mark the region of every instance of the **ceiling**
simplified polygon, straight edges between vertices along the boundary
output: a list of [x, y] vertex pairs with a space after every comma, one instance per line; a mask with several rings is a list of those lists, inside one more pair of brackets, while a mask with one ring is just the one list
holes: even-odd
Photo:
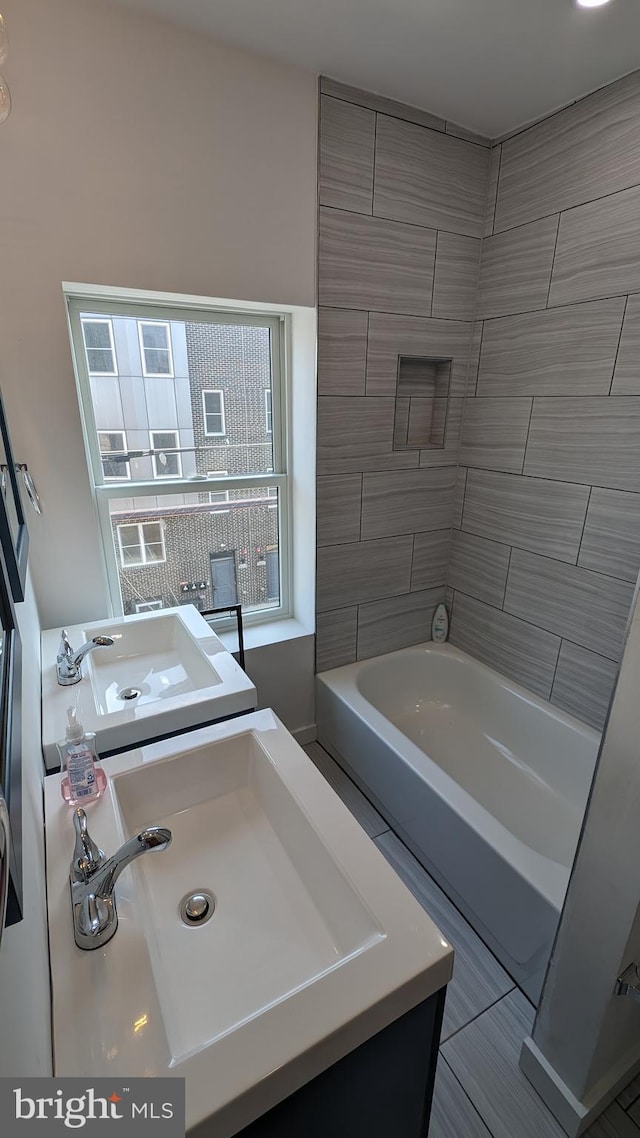
[[640, 66], [640, 3], [636, 0], [617, 0], [599, 9], [576, 9], [573, 0], [110, 0], [127, 7], [163, 17], [235, 45], [409, 103], [494, 138], [542, 116]]

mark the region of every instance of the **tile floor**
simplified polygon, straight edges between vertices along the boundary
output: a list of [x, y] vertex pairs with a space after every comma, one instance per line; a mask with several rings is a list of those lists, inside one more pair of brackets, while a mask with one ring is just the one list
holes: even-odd
[[[429, 1138], [566, 1138], [565, 1133], [521, 1072], [518, 1064], [521, 1042], [530, 1032], [535, 1010], [465, 920], [362, 793], [318, 743], [310, 743], [304, 749], [436, 924], [450, 941], [455, 949], [454, 975], [447, 994]], [[588, 1138], [640, 1138], [640, 1079], [639, 1075], [587, 1131]]]

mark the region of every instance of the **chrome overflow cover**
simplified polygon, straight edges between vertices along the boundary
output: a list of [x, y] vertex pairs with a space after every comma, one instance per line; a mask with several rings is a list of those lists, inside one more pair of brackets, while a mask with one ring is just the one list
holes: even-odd
[[215, 911], [215, 898], [208, 890], [201, 890], [187, 894], [179, 904], [179, 912], [181, 920], [188, 926], [201, 925], [207, 922]]

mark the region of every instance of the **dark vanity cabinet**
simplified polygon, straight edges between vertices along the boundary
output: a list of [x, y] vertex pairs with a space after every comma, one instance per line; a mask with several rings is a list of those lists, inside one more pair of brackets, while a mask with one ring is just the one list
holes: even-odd
[[[245, 1128], [236, 1132], [235, 1138], [361, 1138], [427, 1138], [428, 1132], [446, 989], [441, 989], [348, 1053]], [[207, 1120], [189, 1131], [188, 1138], [213, 1138], [221, 1132], [217, 1120]]]

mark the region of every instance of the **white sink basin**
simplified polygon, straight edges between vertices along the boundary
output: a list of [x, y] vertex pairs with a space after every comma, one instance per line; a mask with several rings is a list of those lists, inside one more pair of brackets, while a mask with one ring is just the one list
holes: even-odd
[[[113, 778], [113, 786], [126, 838], [153, 824], [170, 827], [174, 841], [162, 857], [143, 858], [133, 870], [141, 886], [141, 913], [173, 1061], [181, 1060], [305, 985], [312, 983], [385, 935], [319, 837], [252, 731], [210, 744], [186, 753], [183, 758], [150, 764]], [[200, 927], [185, 925], [179, 914], [180, 901], [191, 893], [207, 891], [215, 898], [214, 916]], [[243, 977], [239, 986], [224, 981], [232, 976]]]
[[97, 636], [110, 636], [114, 644], [93, 649], [83, 660], [81, 682], [65, 687], [57, 683], [55, 664], [61, 629], [46, 630], [42, 635], [43, 746], [47, 770], [59, 768], [59, 758], [55, 744], [64, 734], [67, 706], [74, 705], [86, 730], [96, 731], [98, 754], [113, 752], [254, 708], [257, 701], [255, 687], [193, 605], [69, 627], [67, 631], [74, 651]]
[[[147, 824], [168, 825], [174, 836], [169, 849], [139, 858], [118, 879], [116, 890], [119, 924], [114, 938], [104, 948], [83, 952], [74, 945], [68, 877], [73, 841], [72, 813], [60, 798], [60, 775], [45, 779], [48, 905], [52, 980], [55, 1075], [93, 1077], [173, 1074], [186, 1077], [187, 1128], [208, 1119], [211, 1138], [229, 1138], [313, 1077], [444, 986], [450, 978], [453, 951], [295, 741], [268, 710], [106, 759], [109, 791], [86, 809], [92, 838], [109, 853]], [[200, 925], [186, 926], [179, 909], [186, 896], [207, 891], [216, 900], [212, 917]]]
[[[126, 703], [135, 701], [136, 707], [156, 701], [172, 698], [220, 684], [221, 679], [212, 664], [177, 613], [171, 612], [152, 619], [135, 619], [112, 630], [113, 645], [93, 650], [85, 659], [84, 667], [91, 685], [98, 716], [121, 712]], [[100, 623], [82, 629], [85, 642], [104, 634], [104, 625]]]

